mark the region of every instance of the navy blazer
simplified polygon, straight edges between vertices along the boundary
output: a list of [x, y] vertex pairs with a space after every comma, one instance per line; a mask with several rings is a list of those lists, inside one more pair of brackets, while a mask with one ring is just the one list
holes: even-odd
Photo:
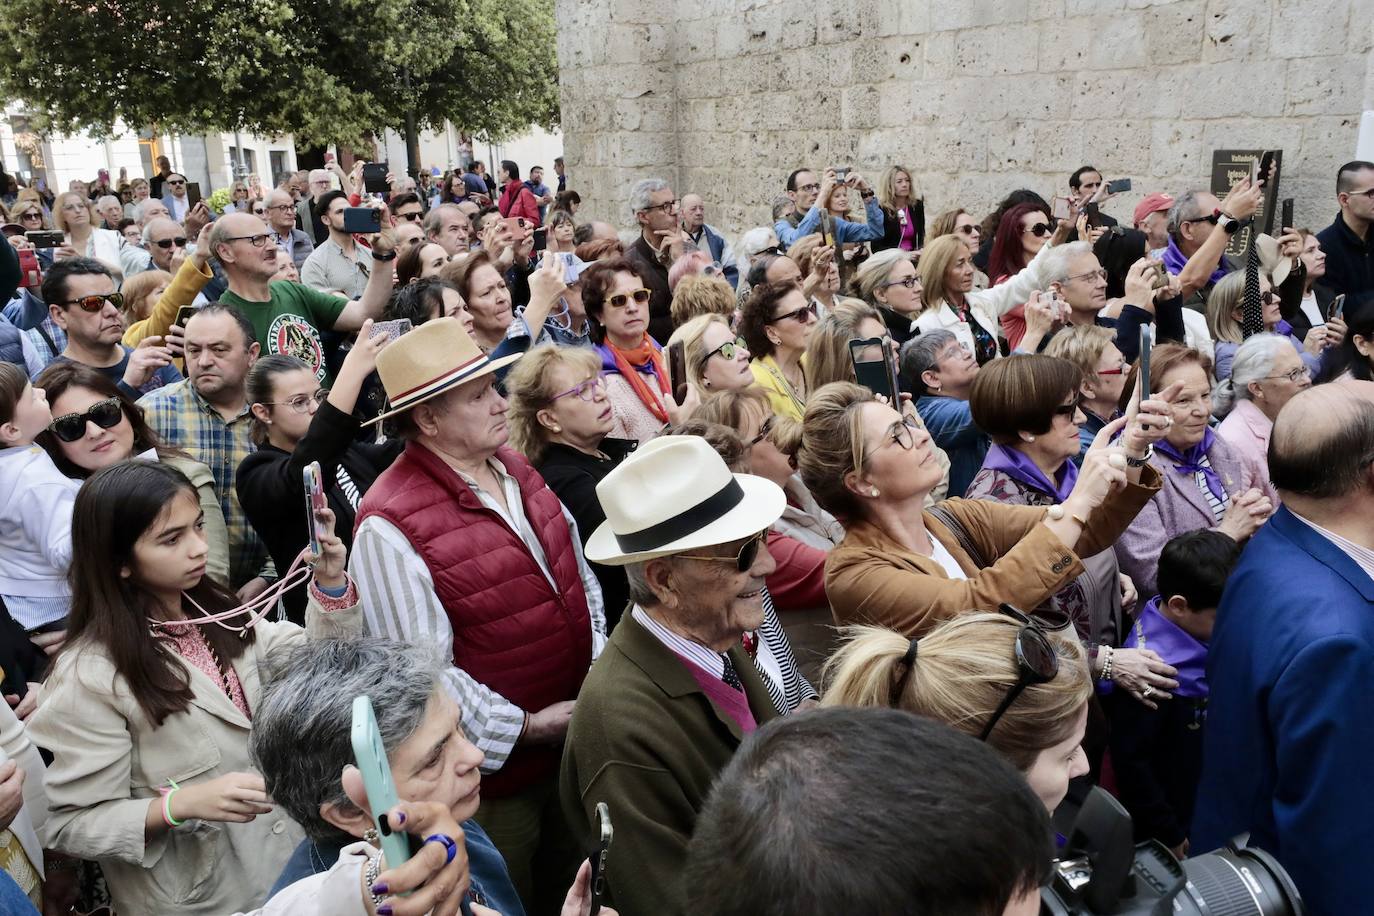
[[1224, 591], [1209, 654], [1208, 675], [1211, 692], [1204, 741], [1204, 765], [1193, 822], [1191, 850], [1196, 854], [1214, 849], [1235, 835], [1250, 830], [1252, 843], [1274, 853], [1295, 880], [1312, 916], [1341, 916], [1370, 912], [1374, 883], [1371, 855], [1374, 802], [1369, 774], [1374, 761], [1374, 581], [1350, 557], [1283, 507], [1250, 540]]

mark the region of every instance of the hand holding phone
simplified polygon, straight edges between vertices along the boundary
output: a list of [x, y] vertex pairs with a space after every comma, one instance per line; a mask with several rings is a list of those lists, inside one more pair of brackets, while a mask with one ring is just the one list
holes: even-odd
[[1150, 361], [1153, 335], [1150, 325], [1142, 325], [1139, 330], [1139, 354], [1138, 358], [1139, 400], [1147, 400], [1150, 396]]
[[382, 335], [386, 336], [389, 342], [393, 342], [406, 333], [412, 330], [412, 322], [408, 319], [399, 319], [374, 322], [370, 329], [369, 338], [374, 338]]
[[1281, 206], [1280, 234], [1285, 230], [1295, 228], [1294, 219], [1294, 198], [1287, 198], [1282, 201]]
[[1132, 189], [1132, 180], [1127, 178], [1108, 181], [1105, 185], [1105, 191], [1107, 195], [1112, 195], [1129, 191]]
[[179, 307], [174, 323], [175, 325], [184, 329], [190, 317], [194, 315], [197, 309], [193, 304]]
[[316, 516], [317, 511], [327, 508], [323, 487], [321, 468], [318, 461], [309, 463], [303, 470], [303, 478], [307, 510], [307, 528], [309, 535], [309, 548], [312, 556], [318, 558], [322, 552], [321, 540], [324, 533]]
[[866, 387], [876, 395], [884, 397], [893, 409], [900, 411], [902, 402], [896, 363], [886, 337], [864, 339], [854, 339], [849, 341], [850, 356], [857, 383]]
[[613, 837], [613, 830], [607, 804], [603, 802], [598, 802], [595, 809], [595, 822], [592, 826], [594, 832], [591, 853], [589, 857], [591, 868], [589, 884], [590, 896], [589, 916], [599, 916], [605, 891], [605, 875], [608, 856]]
[[670, 344], [668, 348], [669, 375], [673, 388], [673, 397], [676, 404], [680, 406], [686, 401], [688, 385], [684, 345], [682, 341], [677, 341]]
[[1338, 294], [1333, 299], [1330, 304], [1328, 311], [1328, 320], [1338, 319], [1342, 317], [1346, 296], [1345, 294]]
[[344, 231], [351, 234], [370, 235], [375, 234], [381, 231], [381, 210], [377, 208], [365, 207], [349, 207], [344, 209]]
[[198, 182], [189, 182], [188, 180], [186, 187], [187, 206], [188, 210], [195, 207], [202, 199], [202, 193]]
[[407, 862], [412, 854], [408, 835], [394, 831], [388, 821], [387, 813], [399, 803], [382, 739], [376, 721], [370, 697], [364, 693], [353, 700], [351, 741], [358, 770], [362, 776], [366, 791], [369, 811], [378, 834], [388, 870], [392, 870]]

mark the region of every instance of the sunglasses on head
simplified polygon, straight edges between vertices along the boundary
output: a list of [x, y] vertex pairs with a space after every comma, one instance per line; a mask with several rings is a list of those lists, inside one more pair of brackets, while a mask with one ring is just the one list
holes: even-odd
[[1011, 605], [1003, 603], [999, 607], [1000, 612], [1023, 624], [1016, 634], [1013, 650], [1019, 676], [990, 718], [980, 735], [980, 740], [986, 741], [1000, 719], [1024, 690], [1029, 686], [1047, 683], [1057, 675], [1059, 668], [1059, 656], [1046, 633], [1039, 623]]
[[632, 298], [635, 303], [643, 305], [648, 302], [652, 295], [651, 291], [646, 288], [641, 288], [628, 293], [618, 293], [607, 297], [607, 304], [615, 308], [621, 308], [627, 305]]
[[743, 544], [735, 557], [723, 557], [679, 554], [676, 558], [723, 563], [735, 562], [737, 570], [742, 573], [751, 569], [757, 557], [758, 552], [766, 537], [768, 530], [764, 529]]
[[153, 243], [163, 250], [167, 250], [175, 246], [183, 249], [187, 245], [188, 237], [181, 236], [177, 237], [159, 240]]
[[68, 414], [55, 418], [50, 424], [48, 428], [60, 441], [68, 443], [75, 442], [85, 436], [88, 421], [94, 423], [101, 429], [109, 429], [119, 424], [124, 415], [120, 398], [112, 397], [94, 404], [84, 412]]
[[101, 311], [107, 302], [118, 308], [122, 308], [124, 303], [124, 297], [121, 293], [116, 292], [108, 294], [97, 294], [59, 303], [59, 305], [78, 305], [84, 312], [95, 313]]

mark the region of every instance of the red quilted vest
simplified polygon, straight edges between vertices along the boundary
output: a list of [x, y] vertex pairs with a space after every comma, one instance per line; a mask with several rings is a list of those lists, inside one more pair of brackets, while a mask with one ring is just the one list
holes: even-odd
[[[397, 527], [424, 560], [452, 626], [454, 665], [531, 713], [556, 702], [575, 699], [592, 660], [590, 616], [569, 529], [558, 498], [524, 457], [509, 449], [501, 449], [496, 456], [520, 486], [524, 511], [542, 546], [558, 589], [555, 594], [527, 547], [495, 512], [483, 506], [463, 480], [428, 448], [410, 442], [403, 454], [369, 489], [357, 513], [357, 524], [376, 514]], [[493, 797], [509, 796], [556, 773], [562, 747], [520, 745], [498, 773], [483, 777], [483, 793]]]

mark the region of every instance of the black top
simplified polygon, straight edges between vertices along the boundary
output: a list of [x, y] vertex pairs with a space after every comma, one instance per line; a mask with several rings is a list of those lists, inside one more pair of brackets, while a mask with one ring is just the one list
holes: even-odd
[[[266, 442], [240, 464], [234, 485], [247, 518], [266, 545], [279, 574], [284, 574], [308, 541], [303, 474], [305, 466], [314, 460], [320, 463], [327, 504], [336, 517], [335, 531], [346, 547], [350, 547], [357, 506], [365, 492], [404, 449], [400, 440], [371, 444], [354, 441], [359, 421], [326, 402], [321, 403], [305, 436], [290, 454]], [[306, 589], [298, 586], [283, 596], [289, 619], [303, 624]], [[342, 467], [351, 486], [343, 486], [338, 470]]]
[[1326, 271], [1323, 283], [1337, 293], [1345, 293], [1353, 299], [1359, 294], [1374, 290], [1374, 231], [1370, 231], [1365, 239], [1361, 239], [1355, 232], [1348, 227], [1339, 213], [1332, 224], [1318, 233], [1317, 237], [1326, 256]]
[[641, 235], [625, 252], [625, 258], [635, 266], [636, 272], [646, 288], [651, 291], [648, 331], [655, 341], [665, 343], [671, 335], [673, 328], [670, 310], [672, 295], [668, 282], [668, 269], [659, 261], [658, 256]]
[[[874, 252], [899, 247], [903, 228], [897, 211], [884, 208], [884, 238], [870, 243]], [[917, 199], [915, 203], [906, 207], [907, 217], [915, 227], [914, 240], [916, 250], [923, 248], [926, 236], [924, 205], [923, 199]]]
[[[544, 480], [573, 516], [584, 548], [591, 535], [605, 520], [605, 515], [596, 493], [596, 485], [630, 453], [637, 447], [637, 441], [606, 437], [599, 447], [605, 458], [587, 454], [574, 448], [558, 443], [549, 444], [537, 468]], [[628, 586], [623, 567], [589, 563], [601, 586], [608, 634], [614, 627], [628, 603]]]

